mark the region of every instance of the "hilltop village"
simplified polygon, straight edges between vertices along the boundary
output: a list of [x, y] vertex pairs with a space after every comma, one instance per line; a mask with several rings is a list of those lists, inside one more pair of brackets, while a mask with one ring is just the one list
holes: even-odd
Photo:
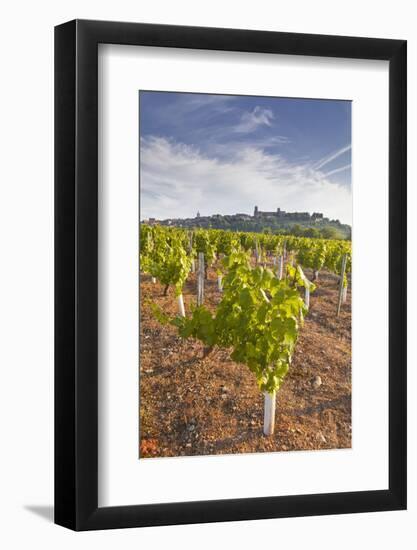
[[239, 231], [303, 234], [310, 236], [324, 237], [327, 233], [329, 238], [351, 239], [351, 227], [335, 219], [329, 219], [319, 212], [287, 212], [278, 207], [275, 211], [262, 211], [255, 205], [253, 214], [241, 213], [226, 215], [215, 214], [208, 216], [202, 216], [199, 211], [194, 218], [170, 218], [161, 220], [154, 218], [145, 219], [142, 223], [156, 224], [186, 228], [204, 228], [223, 229]]

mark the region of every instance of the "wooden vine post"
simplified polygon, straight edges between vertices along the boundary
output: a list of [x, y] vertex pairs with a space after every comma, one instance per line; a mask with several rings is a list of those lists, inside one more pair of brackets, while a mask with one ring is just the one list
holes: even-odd
[[280, 255], [278, 259], [278, 279], [282, 281], [283, 275], [284, 259], [283, 255]]
[[347, 255], [345, 254], [342, 259], [342, 264], [340, 277], [339, 286], [338, 300], [337, 309], [337, 316], [341, 315], [340, 314], [341, 307], [343, 298], [344, 280], [345, 273], [347, 260]]
[[309, 310], [310, 302], [310, 286], [307, 284], [305, 287], [305, 296], [304, 303], [305, 301], [305, 305]]
[[264, 391], [264, 424], [263, 431], [265, 435], [269, 436], [274, 433], [275, 419], [276, 396], [276, 392], [274, 391], [270, 393]]
[[[193, 237], [193, 233], [191, 230], [189, 237], [189, 254], [192, 255]], [[194, 273], [195, 273], [195, 262], [194, 258], [192, 258], [191, 267], [191, 272]]]
[[343, 303], [345, 303], [347, 299], [347, 297], [348, 285], [344, 286], [343, 290], [343, 294], [342, 299]]
[[198, 255], [198, 262], [197, 285], [197, 306], [201, 306], [204, 302], [204, 282], [205, 276], [204, 257], [204, 253], [200, 252]]
[[[154, 246], [154, 242], [150, 232], [147, 235], [148, 249], [152, 248], [153, 250]], [[156, 277], [152, 276], [151, 279], [152, 284], [156, 284]]]
[[223, 291], [222, 280], [222, 276], [220, 273], [217, 278], [218, 285], [218, 289], [220, 293], [221, 292]]
[[260, 259], [260, 254], [259, 243], [257, 239], [255, 242], [255, 251], [256, 265], [257, 265]]
[[[218, 290], [219, 292], [223, 292], [223, 275], [220, 270], [217, 273], [217, 280]], [[224, 254], [222, 253], [221, 252], [218, 256], [218, 261], [220, 264], [223, 258], [224, 258]]]

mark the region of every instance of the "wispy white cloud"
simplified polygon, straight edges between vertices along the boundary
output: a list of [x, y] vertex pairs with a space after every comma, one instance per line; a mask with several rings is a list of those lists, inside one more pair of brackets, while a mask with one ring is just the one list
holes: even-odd
[[[158, 122], [166, 124], [172, 127], [183, 126], [191, 117], [195, 120], [207, 119], [213, 116], [222, 116], [235, 110], [233, 106], [233, 96], [197, 94], [179, 94], [173, 93], [172, 100], [158, 106], [158, 109], [153, 109], [153, 116]], [[144, 92], [145, 95], [150, 92]]]
[[292, 163], [277, 154], [270, 154], [261, 148], [242, 145], [230, 152], [229, 156], [210, 156], [193, 147], [158, 137], [147, 137], [141, 139], [141, 218], [145, 219], [149, 217], [166, 218], [194, 216], [198, 209], [203, 215], [220, 214], [232, 214], [238, 212], [251, 212], [255, 203], [262, 211], [278, 207], [290, 211], [320, 211], [330, 218], [337, 218], [347, 223], [351, 223], [351, 197], [350, 188], [330, 182], [324, 174], [307, 163], [302, 164]]
[[351, 145], [346, 145], [348, 146], [343, 147], [336, 151], [324, 157], [315, 163], [313, 166], [314, 169], [318, 170], [339, 157], [351, 149]]
[[271, 123], [274, 118], [273, 112], [269, 109], [256, 106], [253, 111], [247, 112], [249, 111], [244, 112], [241, 116], [240, 122], [234, 127], [234, 131], [240, 133], [249, 133], [254, 131], [260, 126], [271, 126]]
[[285, 136], [275, 135], [270, 137], [252, 138], [247, 138], [243, 141], [237, 139], [224, 142], [221, 141], [221, 137], [224, 137], [225, 132], [220, 131], [217, 140], [214, 138], [217, 136], [209, 135], [205, 144], [204, 150], [206, 155], [220, 159], [235, 157], [243, 148], [250, 149], [259, 149], [267, 151], [271, 149], [280, 150], [284, 149], [280, 146], [286, 145], [291, 143], [291, 140]]
[[324, 174], [325, 177], [327, 177], [340, 172], [347, 170], [351, 168], [351, 164], [348, 164], [343, 166], [332, 170]]

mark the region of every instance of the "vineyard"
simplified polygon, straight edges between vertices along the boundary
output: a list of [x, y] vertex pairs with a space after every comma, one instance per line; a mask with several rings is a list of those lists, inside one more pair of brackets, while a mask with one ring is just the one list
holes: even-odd
[[351, 309], [350, 304], [351, 242], [207, 229], [192, 230], [141, 224], [140, 234], [140, 457], [191, 455], [351, 447]]

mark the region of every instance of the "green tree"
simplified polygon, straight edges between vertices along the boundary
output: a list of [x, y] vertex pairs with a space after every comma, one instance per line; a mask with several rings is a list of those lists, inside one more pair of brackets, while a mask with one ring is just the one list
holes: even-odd
[[314, 228], [311, 227], [304, 230], [304, 235], [305, 237], [314, 238], [320, 238], [320, 231], [315, 228]]
[[329, 226], [328, 226], [326, 227], [325, 227], [321, 230], [321, 234], [322, 238], [327, 239], [336, 239], [338, 240], [343, 239], [343, 235], [340, 231], [333, 227]]
[[296, 236], [300, 236], [303, 234], [303, 230], [300, 224], [294, 224], [291, 228], [290, 230], [291, 234], [295, 235]]

